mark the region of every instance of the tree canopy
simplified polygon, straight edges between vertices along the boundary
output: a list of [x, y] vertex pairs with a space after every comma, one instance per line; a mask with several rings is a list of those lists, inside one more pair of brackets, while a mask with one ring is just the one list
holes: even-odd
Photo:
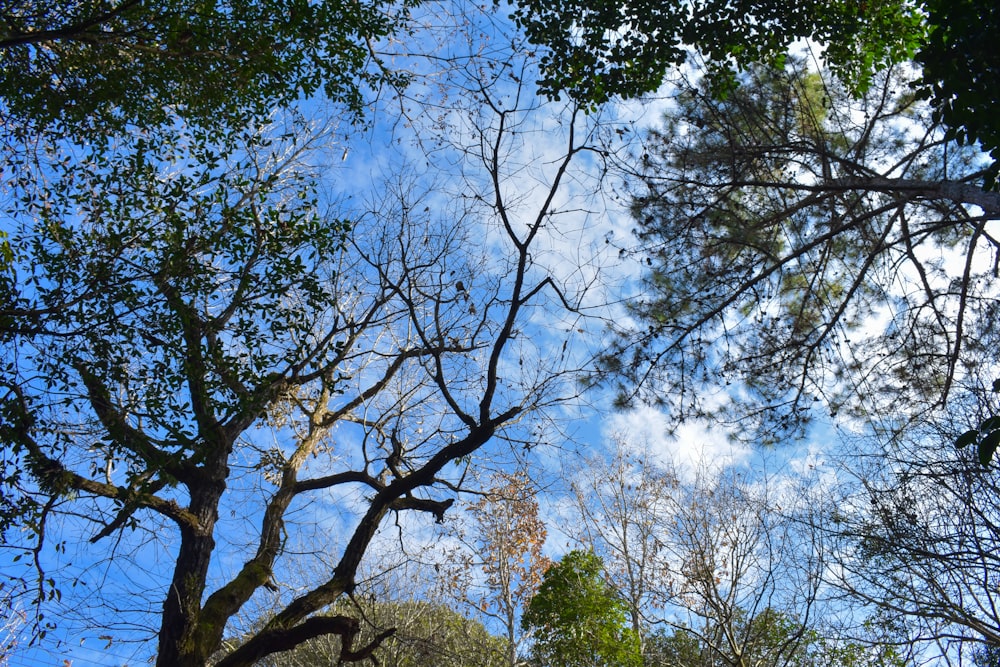
[[525, 469], [512, 473], [495, 473], [481, 498], [467, 507], [471, 522], [462, 539], [470, 550], [454, 569], [450, 594], [502, 628], [506, 639], [506, 664], [510, 667], [518, 666], [520, 648], [524, 638], [519, 621], [524, 609], [540, 585], [543, 573], [551, 563], [543, 554], [547, 530], [540, 514], [536, 488]]
[[1000, 7], [988, 0], [926, 0], [925, 5], [929, 27], [927, 38], [914, 58], [923, 68], [923, 94], [931, 99], [940, 117], [950, 129], [949, 136], [963, 143], [978, 142], [992, 156], [994, 164], [987, 176], [987, 185], [992, 188], [995, 184], [1000, 162], [1000, 123], [995, 112], [995, 92], [1000, 84], [1000, 54], [995, 47], [996, 38], [1000, 31]]
[[357, 111], [362, 106], [364, 85], [386, 80], [387, 72], [379, 70], [371, 45], [400, 27], [410, 3], [359, 2], [355, 3], [278, 0], [15, 0], [0, 7], [0, 115], [9, 129], [57, 127], [59, 134], [96, 139], [131, 126], [145, 129], [168, 122], [173, 115], [208, 125], [265, 117], [274, 108], [319, 91]]
[[534, 639], [533, 654], [545, 667], [638, 667], [641, 663], [638, 637], [628, 626], [627, 605], [604, 579], [602, 560], [591, 552], [571, 551], [547, 570], [539, 590], [531, 600], [522, 620], [523, 627], [532, 631]]
[[[379, 667], [500, 667], [506, 663], [503, 658], [506, 648], [502, 639], [491, 635], [482, 624], [461, 615], [442, 604], [416, 600], [396, 602], [379, 602], [360, 610], [365, 622], [362, 632], [362, 641], [369, 641], [388, 628], [393, 630], [392, 637], [374, 652], [372, 658]], [[261, 667], [325, 667], [335, 662], [340, 654], [340, 637], [330, 636], [313, 639], [287, 654], [270, 657], [261, 663]], [[347, 603], [337, 606], [343, 613], [358, 613]]]
[[678, 415], [704, 415], [723, 404], [712, 388], [737, 387], [729, 405], [767, 425], [765, 438], [780, 440], [818, 405], [832, 414], [912, 416], [943, 405], [955, 390], [988, 394], [993, 379], [978, 371], [991, 363], [987, 341], [996, 304], [989, 259], [997, 246], [991, 222], [1000, 212], [998, 195], [979, 186], [982, 163], [976, 151], [952, 145], [911, 91], [906, 69], [889, 71], [874, 79], [868, 94], [858, 101], [833, 77], [791, 64], [787, 69], [752, 68], [740, 88], [721, 101], [697, 81], [682, 88], [677, 105], [623, 169], [630, 186], [638, 241], [631, 249], [647, 264], [646, 284], [631, 310], [640, 322], [607, 355], [608, 367], [630, 380], [621, 384], [623, 398], [636, 395], [672, 406]]
[[597, 104], [617, 95], [628, 97], [658, 90], [670, 70], [687, 62], [690, 48], [704, 57], [719, 74], [753, 64], [780, 62], [794, 41], [810, 37], [822, 43], [834, 68], [848, 80], [863, 88], [875, 71], [911, 55], [922, 39], [924, 28], [919, 7], [905, 0], [876, 3], [825, 2], [820, 0], [792, 3], [775, 0], [708, 0], [693, 3], [604, 0], [595, 3], [584, 0], [561, 0], [554, 2], [527, 0], [518, 3], [513, 14], [531, 41], [544, 47], [542, 89], [552, 94], [564, 93]]
[[1000, 72], [1000, 57], [993, 46], [1000, 26], [1000, 11], [991, 0], [939, 0], [868, 2], [825, 2], [821, 0], [788, 3], [777, 0], [709, 0], [687, 3], [663, 3], [621, 0], [594, 2], [587, 0], [523, 0], [512, 13], [532, 42], [543, 47], [541, 88], [553, 96], [563, 93], [589, 103], [601, 103], [615, 96], [632, 97], [658, 90], [671, 70], [687, 62], [692, 51], [709, 63], [717, 94], [726, 95], [735, 83], [734, 73], [754, 64], [781, 65], [794, 42], [807, 38], [821, 46], [826, 65], [856, 93], [866, 90], [874, 74], [892, 65], [915, 59], [924, 69], [917, 86], [933, 103], [953, 138], [978, 143], [994, 157], [994, 166], [985, 177], [988, 188], [994, 185], [1000, 157], [1000, 125], [992, 106]]

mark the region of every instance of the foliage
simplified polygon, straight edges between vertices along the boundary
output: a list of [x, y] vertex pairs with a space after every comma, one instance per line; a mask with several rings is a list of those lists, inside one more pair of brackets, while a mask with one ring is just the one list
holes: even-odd
[[722, 624], [692, 632], [684, 628], [675, 629], [671, 634], [660, 634], [651, 651], [656, 655], [645, 664], [666, 667], [712, 667], [752, 665], [756, 667], [804, 667], [810, 643], [817, 639], [814, 633], [803, 632], [801, 623], [771, 609], [765, 609], [751, 615], [740, 609], [731, 625]]
[[644, 642], [643, 661], [644, 667], [711, 667], [711, 655], [707, 651], [703, 653], [701, 644], [698, 638], [683, 629], [675, 629], [671, 632], [661, 629], [646, 637]]
[[632, 302], [632, 312], [642, 324], [624, 335], [606, 356], [607, 368], [627, 379], [619, 385], [623, 402], [637, 396], [670, 405], [678, 416], [707, 414], [706, 395], [717, 405], [715, 390], [733, 385], [738, 401], [727, 406], [766, 427], [748, 434], [774, 443], [795, 432], [815, 407], [865, 418], [890, 408], [920, 414], [944, 404], [956, 382], [978, 372], [985, 348], [979, 342], [994, 316], [996, 281], [989, 258], [997, 250], [991, 221], [1000, 213], [1000, 198], [976, 184], [979, 154], [950, 145], [911, 90], [905, 72], [891, 71], [879, 76], [867, 96], [857, 102], [834, 79], [792, 62], [785, 70], [754, 68], [739, 89], [723, 101], [712, 97], [703, 83], [686, 86], [677, 98], [678, 105], [622, 171], [632, 188], [638, 242], [633, 252], [648, 265], [642, 297]]
[[591, 552], [571, 551], [547, 570], [538, 593], [532, 598], [521, 624], [532, 631], [535, 642], [532, 652], [545, 667], [633, 667], [641, 664], [638, 637], [627, 626], [627, 608], [614, 589], [603, 579], [603, 561]]
[[877, 3], [825, 2], [819, 0], [791, 3], [774, 0], [739, 2], [712, 0], [695, 3], [666, 3], [612, 0], [560, 0], [556, 2], [525, 0], [517, 4], [513, 14], [531, 42], [543, 46], [541, 88], [551, 94], [567, 93], [573, 98], [597, 105], [617, 95], [631, 97], [658, 89], [670, 69], [686, 62], [692, 46], [731, 84], [733, 69], [763, 62], [779, 64], [794, 41], [809, 37], [824, 45], [829, 62], [845, 78], [863, 89], [874, 72], [911, 55], [924, 30], [918, 5], [904, 0]]
[[189, 122], [214, 127], [265, 118], [274, 109], [321, 90], [331, 99], [360, 111], [364, 87], [384, 80], [388, 74], [371, 65], [370, 43], [396, 31], [405, 19], [408, 3], [372, 2], [368, 3], [310, 2], [302, 0], [19, 0], [3, 3], [0, 15], [0, 111], [8, 128], [56, 129], [62, 135], [101, 141], [109, 131], [117, 133], [132, 125], [146, 130], [169, 123], [178, 114]]
[[[367, 643], [386, 629], [392, 629], [393, 633], [372, 655], [372, 660], [383, 667], [499, 667], [504, 664], [505, 645], [502, 639], [491, 635], [482, 624], [467, 618], [441, 604], [419, 601], [377, 603], [359, 611], [365, 622], [360, 641]], [[340, 654], [339, 638], [334, 637], [315, 638], [286, 654], [270, 658], [261, 663], [261, 667], [321, 667], [334, 663]], [[349, 604], [339, 604], [337, 610], [342, 613], [356, 612]]]
[[[8, 234], [4, 231], [0, 230], [0, 276], [6, 281], [10, 279], [13, 269], [14, 257], [14, 253], [9, 241]], [[7, 293], [6, 289], [1, 293]]]
[[994, 188], [1000, 163], [1000, 125], [994, 112], [994, 92], [1000, 82], [1000, 62], [994, 42], [1000, 26], [1000, 10], [992, 0], [893, 0], [889, 2], [804, 2], [707, 0], [695, 3], [652, 3], [643, 1], [525, 0], [517, 4], [513, 14], [531, 42], [543, 47], [541, 88], [553, 96], [564, 92], [589, 104], [599, 104], [615, 96], [632, 97], [657, 90], [671, 69], [687, 63], [691, 49], [711, 64], [715, 94], [724, 96], [734, 89], [736, 71], [759, 64], [780, 65], [795, 42], [806, 37], [822, 46], [824, 62], [855, 92], [865, 91], [875, 73], [913, 58], [924, 70], [918, 86], [921, 96], [932, 99], [939, 119], [949, 127], [949, 138], [970, 143], [977, 141], [994, 159], [985, 177], [985, 188]]
[[[7, 531], [20, 526], [36, 524], [39, 517], [40, 505], [31, 492], [31, 486], [22, 453], [15, 448], [4, 446], [0, 451], [0, 546], [8, 543]], [[16, 433], [23, 429], [26, 420], [30, 419], [14, 388], [4, 381], [0, 386], [3, 395], [0, 399], [0, 443], [16, 442]], [[8, 359], [3, 359], [3, 371], [6, 377], [12, 377], [15, 365]]]
[[993, 164], [986, 177], [986, 187], [994, 188], [1000, 166], [1000, 125], [995, 112], [995, 92], [1000, 84], [1000, 56], [995, 46], [996, 37], [1000, 32], [1000, 8], [989, 0], [927, 0], [925, 4], [930, 28], [926, 40], [915, 58], [923, 68], [923, 94], [931, 99], [940, 118], [950, 128], [948, 136], [962, 143], [978, 142], [993, 157]]
[[[481, 498], [468, 508], [472, 521], [470, 535], [466, 538], [472, 551], [470, 555], [460, 561], [452, 583], [458, 598], [474, 607], [477, 612], [497, 621], [505, 631], [507, 643], [507, 665], [514, 666], [518, 661], [520, 618], [524, 608], [537, 591], [550, 560], [542, 554], [547, 532], [544, 523], [540, 518], [536, 489], [524, 469], [511, 473], [498, 473], [492, 476], [492, 482]], [[475, 573], [481, 570], [485, 575], [485, 582], [481, 586], [474, 583]]]
[[727, 637], [723, 628], [707, 628], [694, 632], [684, 627], [676, 628], [671, 632], [660, 631], [647, 640], [645, 667], [904, 667], [905, 663], [890, 646], [867, 646], [854, 642], [839, 642], [827, 640], [814, 630], [803, 630], [802, 623], [776, 610], [765, 609], [751, 615], [742, 610], [732, 629], [733, 637]]
[[992, 416], [983, 420], [978, 427], [965, 432], [958, 437], [955, 442], [957, 450], [970, 445], [975, 445], [980, 464], [985, 467], [991, 462], [1000, 442], [1000, 417]]

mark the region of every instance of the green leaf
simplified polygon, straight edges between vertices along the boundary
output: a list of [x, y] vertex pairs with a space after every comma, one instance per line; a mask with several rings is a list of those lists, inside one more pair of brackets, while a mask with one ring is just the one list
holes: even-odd
[[979, 435], [979, 430], [973, 429], [964, 433], [957, 438], [955, 442], [955, 447], [960, 449], [977, 442]]
[[1000, 428], [1000, 416], [993, 416], [986, 419], [980, 424], [979, 429], [982, 432], [986, 432], [995, 430]]
[[1000, 442], [1000, 430], [992, 432], [979, 443], [978, 452], [981, 465], [988, 466], [993, 457]]

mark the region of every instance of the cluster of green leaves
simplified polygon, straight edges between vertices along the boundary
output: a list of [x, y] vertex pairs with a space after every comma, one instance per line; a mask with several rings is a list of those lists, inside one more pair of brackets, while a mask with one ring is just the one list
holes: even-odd
[[661, 3], [644, 0], [556, 0], [522, 0], [512, 14], [531, 42], [543, 47], [541, 89], [551, 95], [565, 93], [574, 99], [597, 105], [615, 96], [633, 97], [658, 89], [671, 69], [685, 63], [693, 50], [707, 61], [716, 94], [728, 94], [735, 86], [735, 73], [753, 64], [781, 65], [793, 43], [806, 37], [822, 45], [825, 62], [854, 92], [864, 92], [875, 73], [891, 65], [914, 60], [923, 68], [919, 94], [932, 101], [939, 117], [950, 128], [950, 138], [979, 145], [993, 157], [993, 165], [984, 175], [987, 189], [994, 188], [1000, 167], [1000, 124], [994, 111], [995, 92], [1000, 82], [1000, 56], [994, 44], [1000, 23], [1000, 10], [992, 0], [892, 0], [885, 2], [827, 2], [820, 0], [791, 3], [774, 0], [706, 0], [688, 3]]
[[1000, 443], [1000, 416], [991, 416], [981, 421], [977, 428], [971, 429], [961, 434], [955, 441], [955, 445], [959, 450], [971, 445], [976, 445], [978, 458], [982, 466], [988, 466], [992, 460]]
[[997, 36], [1000, 32], [1000, 6], [991, 0], [929, 0], [925, 3], [930, 31], [916, 58], [924, 70], [924, 96], [932, 99], [938, 115], [949, 127], [949, 137], [961, 143], [978, 142], [993, 157], [993, 165], [986, 175], [987, 188], [995, 187], [1000, 164], [1000, 125], [996, 112], [996, 92], [1000, 87], [1000, 51], [996, 47]]
[[[4, 446], [0, 451], [0, 545], [7, 542], [5, 533], [11, 526], [31, 524], [40, 508], [27, 489], [28, 482], [22, 454], [17, 448]], [[4, 354], [0, 359], [0, 443], [16, 443], [20, 434], [30, 427], [31, 416], [16, 385], [7, 380], [16, 376], [16, 362]], [[0, 229], [0, 345], [10, 345], [17, 318], [18, 287], [14, 248], [9, 244], [9, 235]]]
[[0, 113], [9, 127], [56, 128], [63, 135], [96, 139], [134, 124], [143, 129], [167, 123], [177, 114], [196, 124], [215, 125], [263, 118], [277, 107], [321, 90], [331, 99], [360, 111], [365, 87], [393, 77], [373, 64], [369, 40], [378, 40], [399, 28], [411, 3], [276, 0], [16, 0], [0, 6]]
[[830, 62], [846, 79], [863, 88], [875, 70], [912, 54], [923, 33], [922, 17], [914, 4], [905, 0], [882, 2], [827, 2], [818, 0], [790, 3], [779, 0], [711, 0], [689, 3], [636, 0], [525, 0], [517, 4], [513, 15], [532, 43], [543, 46], [541, 89], [555, 96], [564, 91], [575, 99], [599, 104], [617, 95], [631, 97], [658, 89], [670, 69], [687, 62], [690, 47], [704, 56], [723, 80], [730, 80], [735, 69], [755, 63], [780, 63], [794, 41], [809, 37], [825, 45]]
[[642, 664], [639, 639], [628, 626], [627, 606], [614, 589], [604, 578], [602, 560], [592, 552], [571, 551], [546, 571], [543, 581], [522, 619], [522, 626], [534, 634], [533, 656], [545, 667], [637, 667]]

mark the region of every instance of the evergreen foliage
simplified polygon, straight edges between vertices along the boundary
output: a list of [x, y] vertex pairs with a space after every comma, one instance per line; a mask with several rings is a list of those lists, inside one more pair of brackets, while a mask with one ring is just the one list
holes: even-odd
[[638, 638], [628, 626], [627, 606], [610, 584], [604, 579], [602, 560], [591, 552], [571, 551], [547, 570], [538, 592], [532, 599], [522, 619], [523, 626], [534, 633], [533, 657], [544, 667], [638, 667], [641, 663]]

